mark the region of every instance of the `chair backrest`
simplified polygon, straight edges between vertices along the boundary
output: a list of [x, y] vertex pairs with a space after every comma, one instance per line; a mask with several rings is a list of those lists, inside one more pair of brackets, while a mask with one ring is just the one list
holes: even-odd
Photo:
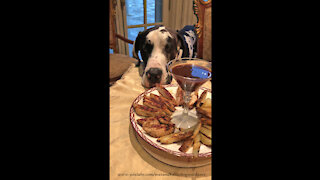
[[117, 41], [116, 36], [116, 29], [115, 14], [116, 10], [115, 12], [116, 1], [114, 0], [109, 0], [109, 31], [109, 47], [111, 50], [112, 48], [115, 53], [118, 53]]
[[193, 4], [194, 12], [194, 13], [197, 17], [196, 31], [198, 36], [197, 55], [197, 57], [210, 61], [212, 61], [212, 28], [211, 24], [212, 16], [211, 18], [212, 1], [210, 0], [206, 1], [200, 0], [194, 0], [194, 6]]
[[109, 40], [110, 38], [109, 44], [109, 48], [113, 49], [114, 53], [119, 53], [118, 44], [118, 39], [119, 39], [127, 43], [131, 44], [135, 43], [131, 40], [130, 40], [119, 34], [117, 34], [116, 27], [116, 11], [117, 1], [115, 0], [109, 0], [109, 9], [110, 7], [109, 14]]

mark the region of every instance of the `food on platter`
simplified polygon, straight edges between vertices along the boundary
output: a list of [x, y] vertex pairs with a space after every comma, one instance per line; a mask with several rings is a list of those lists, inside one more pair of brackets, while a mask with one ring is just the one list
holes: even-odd
[[209, 98], [202, 100], [202, 104], [201, 107], [204, 108], [211, 108], [211, 99], [207, 99]]
[[203, 101], [199, 103], [201, 104], [197, 107], [196, 106], [196, 110], [198, 114], [200, 117], [200, 118], [204, 117], [208, 119], [211, 119], [212, 117], [212, 111], [211, 100], [209, 99], [204, 99], [206, 100], [201, 100]]
[[[191, 110], [195, 107], [196, 114], [199, 120], [199, 123], [187, 129], [176, 128], [174, 123], [171, 121], [174, 113], [177, 107], [181, 112], [181, 107], [177, 106], [184, 106], [183, 95], [183, 90], [178, 86], [175, 97], [163, 85], [157, 85], [155, 89], [146, 93], [137, 101], [133, 104], [133, 108], [136, 113], [140, 117], [136, 119], [137, 124], [141, 126], [141, 130], [145, 130], [143, 133], [157, 139], [152, 139], [152, 141], [165, 146], [175, 143], [179, 145], [176, 150], [186, 153], [191, 152], [194, 157], [198, 157], [200, 150], [201, 144], [206, 145], [210, 149], [212, 143], [211, 124], [212, 126], [211, 109], [211, 99], [207, 98], [208, 90], [204, 90], [201, 94], [197, 91], [191, 94], [191, 99], [188, 105]], [[160, 93], [151, 93], [157, 90]]]
[[207, 93], [205, 90], [201, 95], [197, 103], [196, 108], [197, 114], [200, 119], [200, 121], [202, 124], [199, 135], [200, 135], [200, 142], [208, 146], [211, 146], [212, 142], [212, 119], [212, 110], [211, 99], [205, 98]]
[[176, 101], [178, 106], [182, 106], [184, 104], [183, 95], [183, 91], [179, 85], [176, 92]]
[[200, 105], [202, 102], [203, 100], [204, 102], [205, 97], [206, 99], [207, 93], [209, 91], [206, 90], [204, 91], [203, 91], [198, 100], [196, 104], [196, 107], [200, 107]]
[[185, 152], [189, 150], [189, 148], [193, 146], [194, 140], [194, 139], [198, 134], [200, 130], [201, 126], [201, 122], [199, 123], [195, 126], [192, 127], [194, 128], [190, 128], [184, 131], [187, 132], [191, 132], [193, 133], [192, 136], [191, 136], [183, 142], [183, 143], [179, 149], [181, 152]]
[[199, 133], [195, 136], [194, 140], [193, 149], [193, 153], [194, 157], [198, 157], [199, 152], [201, 144], [200, 138], [200, 134]]
[[198, 100], [196, 104], [196, 110], [200, 117], [200, 118], [205, 117], [208, 119], [211, 119], [212, 117], [212, 108], [211, 99], [207, 98], [206, 99], [207, 94], [207, 90], [206, 90], [204, 91], [203, 91]]
[[204, 144], [208, 146], [211, 146], [211, 142], [212, 142], [210, 138], [206, 137], [204, 134], [200, 133], [199, 132], [200, 136], [200, 141]]
[[186, 139], [192, 135], [194, 133], [191, 131], [185, 132], [181, 131], [176, 133], [175, 133], [164, 136], [157, 139], [157, 141], [162, 143], [163, 144], [170, 144], [172, 143], [181, 141]]
[[203, 127], [211, 130], [213, 128], [211, 126], [207, 125], [203, 125]]
[[193, 140], [194, 142], [193, 138], [190, 137], [186, 139], [183, 143], [179, 149], [181, 152], [187, 152], [193, 145]]
[[211, 129], [206, 129], [208, 128], [201, 127], [200, 130], [201, 133], [205, 135], [209, 138], [211, 139], [212, 138]]
[[137, 121], [140, 126], [142, 126], [146, 123], [151, 124], [158, 124], [159, 125], [160, 124], [159, 120], [155, 117], [147, 117], [149, 118], [139, 119]]
[[171, 117], [166, 116], [164, 117], [159, 117], [158, 119], [160, 123], [165, 124], [169, 124], [167, 125], [172, 124], [173, 124], [171, 121]]
[[153, 137], [157, 138], [165, 136], [173, 133], [175, 129], [175, 128], [174, 124], [168, 124], [170, 125], [162, 124], [151, 124], [145, 123], [142, 127], [146, 132], [148, 134]]
[[140, 116], [150, 117], [155, 116], [164, 116], [165, 114], [166, 113], [162, 111], [157, 109], [151, 108], [147, 106], [138, 104], [133, 104], [134, 109], [136, 113]]
[[210, 118], [212, 118], [211, 108], [203, 108], [199, 107], [201, 108], [197, 108], [197, 112], [203, 116]]
[[151, 108], [157, 109], [157, 110], [165, 112], [169, 117], [170, 115], [171, 117], [172, 113], [167, 107], [164, 103], [159, 103], [156, 101], [155, 101], [149, 97], [147, 96], [145, 96], [143, 100], [143, 105], [147, 106]]
[[[176, 98], [177, 106], [182, 106], [184, 105], [184, 101], [183, 96], [184, 98], [184, 91], [179, 87], [178, 86], [176, 94]], [[196, 91], [191, 93], [189, 104], [188, 103], [189, 109], [191, 109], [195, 107], [193, 106], [197, 103], [198, 99], [198, 90]]]
[[146, 131], [146, 133], [153, 137], [157, 138], [173, 133], [175, 129], [175, 125], [174, 124], [170, 122], [170, 118], [168, 117], [148, 117], [146, 118], [138, 119], [137, 121], [140, 126]]
[[177, 103], [175, 99], [168, 90], [167, 90], [161, 85], [157, 84], [156, 86], [158, 91], [162, 96], [170, 101], [175, 105], [177, 105]]
[[212, 120], [209, 118], [205, 117], [201, 117], [200, 120], [202, 124], [211, 126], [212, 124]]
[[199, 132], [201, 128], [202, 122], [201, 124], [201, 120], [198, 124], [199, 125], [196, 125], [194, 130], [193, 133], [192, 137], [190, 138], [195, 138]]
[[196, 103], [198, 99], [198, 91], [193, 92], [191, 94], [191, 98], [188, 105], [189, 109], [195, 108], [194, 107], [194, 106]]
[[170, 111], [174, 112], [176, 110], [174, 105], [167, 100], [167, 99], [162, 96], [154, 95], [156, 94], [151, 93], [150, 96], [150, 98], [157, 102], [161, 104], [161, 103], [165, 104]]

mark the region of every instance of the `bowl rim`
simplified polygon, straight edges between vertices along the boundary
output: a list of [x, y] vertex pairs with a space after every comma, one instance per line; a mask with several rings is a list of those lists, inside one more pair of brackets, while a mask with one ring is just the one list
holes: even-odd
[[206, 77], [208, 78], [203, 78], [199, 79], [195, 78], [186, 77], [179, 75], [175, 74], [172, 72], [172, 68], [168, 67], [170, 66], [169, 64], [174, 62], [175, 61], [187, 61], [191, 64], [195, 62], [199, 61], [210, 64], [212, 66], [212, 65], [212, 63], [203, 59], [197, 58], [182, 58], [178, 59], [174, 59], [170, 61], [166, 64], [166, 66], [168, 70], [172, 75], [185, 79], [192, 81], [201, 81], [205, 79], [206, 81], [210, 79], [211, 77], [212, 79], [212, 67], [208, 69], [206, 67], [202, 67], [204, 68], [210, 71], [210, 76]]

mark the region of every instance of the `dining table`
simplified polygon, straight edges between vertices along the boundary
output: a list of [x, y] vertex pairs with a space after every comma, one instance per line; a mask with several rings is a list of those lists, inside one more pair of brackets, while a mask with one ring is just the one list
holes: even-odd
[[[177, 167], [163, 163], [149, 154], [140, 144], [135, 135], [135, 131], [131, 125], [129, 113], [133, 102], [139, 95], [147, 90], [147, 89], [142, 86], [138, 68], [133, 63], [129, 68], [116, 83], [109, 87], [109, 95], [110, 99], [109, 104], [110, 115], [109, 122], [110, 134], [109, 138], [110, 156], [109, 168], [110, 175], [110, 179], [128, 179], [132, 180], [139, 179], [157, 179], [170, 180], [175, 179], [180, 180], [192, 179], [207, 180], [211, 179], [212, 172], [211, 168], [211, 164], [199, 167], [186, 168], [184, 167]], [[211, 89], [211, 81], [208, 81], [201, 86]], [[173, 78], [172, 84], [177, 84]]]

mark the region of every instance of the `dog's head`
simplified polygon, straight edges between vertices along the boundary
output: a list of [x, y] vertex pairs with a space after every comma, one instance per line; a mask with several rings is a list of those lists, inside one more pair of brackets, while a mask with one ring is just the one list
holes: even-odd
[[[185, 45], [184, 45], [182, 37], [176, 32], [162, 26], [156, 26], [139, 33], [133, 45], [133, 56], [139, 60], [139, 72], [142, 77], [142, 85], [147, 88], [154, 87], [156, 83], [163, 84], [167, 84], [171, 83], [172, 79], [172, 75], [168, 71], [167, 66], [166, 66], [169, 61], [181, 56]], [[142, 60], [139, 59], [138, 53], [140, 50]]]

